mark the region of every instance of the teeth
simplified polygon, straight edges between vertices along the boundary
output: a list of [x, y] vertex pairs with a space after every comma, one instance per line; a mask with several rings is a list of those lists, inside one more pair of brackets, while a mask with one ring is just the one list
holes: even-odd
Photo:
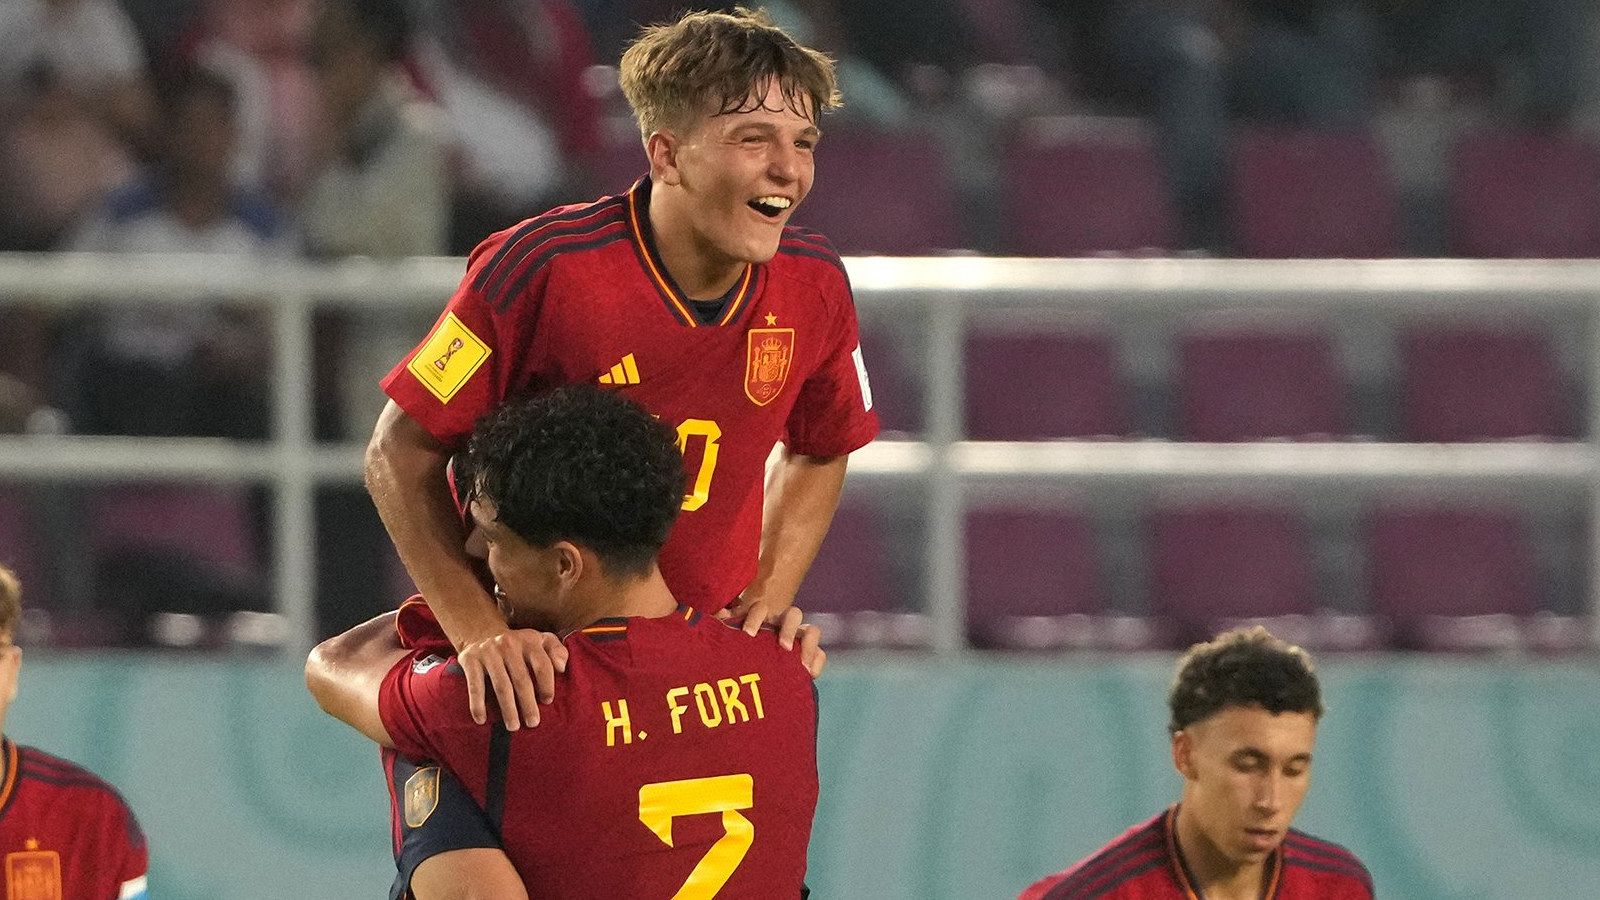
[[793, 203], [787, 198], [779, 196], [766, 196], [757, 198], [755, 202], [762, 205], [773, 207], [779, 209], [788, 209]]

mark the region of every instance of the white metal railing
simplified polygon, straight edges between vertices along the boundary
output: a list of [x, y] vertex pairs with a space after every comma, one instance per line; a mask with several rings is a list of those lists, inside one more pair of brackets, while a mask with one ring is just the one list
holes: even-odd
[[[1318, 491], [1422, 486], [1454, 491], [1570, 492], [1585, 495], [1593, 518], [1600, 522], [1600, 428], [1590, 427], [1587, 442], [1426, 445], [1363, 442], [1212, 445], [1158, 441], [995, 443], [962, 441], [962, 347], [968, 325], [1001, 320], [1071, 321], [1081, 315], [1124, 311], [1138, 315], [1230, 309], [1388, 314], [1540, 315], [1586, 329], [1589, 420], [1600, 416], [1600, 262], [1383, 261], [1051, 260], [946, 257], [921, 259], [853, 258], [847, 264], [864, 317], [899, 310], [917, 315], [927, 335], [923, 440], [878, 442], [852, 456], [851, 480], [868, 484], [916, 479], [924, 485], [928, 535], [924, 582], [938, 650], [955, 650], [964, 645], [962, 515], [969, 495], [1054, 483], [1122, 488], [1194, 485]], [[312, 436], [312, 311], [318, 308], [439, 310], [464, 271], [461, 259], [428, 258], [387, 263], [353, 260], [327, 265], [219, 258], [0, 254], [0, 303], [73, 307], [86, 302], [212, 304], [224, 300], [262, 304], [273, 321], [274, 434], [266, 444], [241, 444], [213, 439], [157, 439], [59, 436], [0, 437], [0, 479], [40, 481], [183, 477], [213, 481], [264, 480], [274, 487], [277, 540], [272, 568], [276, 603], [296, 638], [285, 652], [298, 657], [314, 634], [314, 489], [320, 483], [360, 480], [361, 446], [314, 444]], [[1600, 528], [1591, 528], [1590, 569], [1600, 573]]]

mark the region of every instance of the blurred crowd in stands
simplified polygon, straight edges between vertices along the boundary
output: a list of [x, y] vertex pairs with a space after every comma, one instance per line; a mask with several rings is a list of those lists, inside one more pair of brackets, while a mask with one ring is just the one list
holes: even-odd
[[[1548, 158], [1600, 202], [1600, 161], [1587, 136], [1600, 136], [1600, 13], [1588, 0], [772, 0], [762, 5], [794, 35], [837, 56], [846, 103], [820, 148], [817, 190], [797, 218], [832, 235], [844, 253], [964, 250], [995, 254], [1190, 253], [1217, 255], [1600, 255], [1600, 203], [1570, 205], [1584, 225], [1553, 219], [1563, 247], [1473, 244], [1450, 221], [1461, 134], [1486, 128], [1513, 141], [1483, 159], [1492, 180], [1524, 180], [1503, 159]], [[0, 5], [0, 251], [60, 250], [380, 258], [465, 253], [482, 237], [551, 206], [624, 190], [644, 169], [638, 134], [616, 87], [614, 63], [640, 24], [668, 19], [685, 3], [654, 0], [8, 0]], [[0, 365], [0, 429], [264, 439], [270, 431], [267, 330], [259, 312], [240, 307], [103, 310], [65, 315], [4, 305], [0, 317], [10, 354]], [[363, 441], [383, 400], [374, 381], [424, 333], [429, 316], [326, 312], [317, 330], [319, 366], [318, 438]], [[318, 505], [334, 580], [354, 590], [385, 582], [375, 516], [360, 489], [325, 492]], [[271, 540], [258, 508], [258, 558]], [[1294, 207], [1293, 189], [1323, 185]]]

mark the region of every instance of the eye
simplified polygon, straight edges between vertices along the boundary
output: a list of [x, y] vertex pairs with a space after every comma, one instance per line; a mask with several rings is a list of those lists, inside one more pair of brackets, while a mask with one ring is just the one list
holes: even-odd
[[815, 142], [811, 140], [803, 139], [795, 142], [795, 146], [799, 149], [806, 151], [813, 151], [815, 148]]

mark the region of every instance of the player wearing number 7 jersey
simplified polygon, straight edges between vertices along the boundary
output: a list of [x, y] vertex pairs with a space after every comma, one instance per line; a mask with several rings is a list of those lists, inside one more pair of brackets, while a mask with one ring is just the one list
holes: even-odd
[[[815, 694], [802, 655], [816, 651], [813, 632], [804, 633], [799, 651], [782, 649], [770, 631], [752, 637], [676, 600], [654, 559], [682, 502], [684, 476], [672, 429], [616, 394], [573, 385], [531, 400], [504, 405], [475, 430], [466, 458], [472, 486], [469, 514], [485, 539], [501, 612], [526, 638], [526, 655], [536, 670], [541, 703], [537, 727], [521, 729], [474, 722], [466, 703], [467, 680], [481, 673], [482, 656], [472, 648], [447, 658], [401, 647], [390, 613], [319, 645], [307, 663], [308, 684], [325, 710], [408, 757], [438, 763], [453, 773], [483, 813], [524, 888], [540, 898], [799, 898], [817, 792]], [[425, 763], [398, 787], [405, 825], [420, 829], [439, 808], [442, 771]], [[425, 900], [438, 855], [403, 873], [401, 885]]]

